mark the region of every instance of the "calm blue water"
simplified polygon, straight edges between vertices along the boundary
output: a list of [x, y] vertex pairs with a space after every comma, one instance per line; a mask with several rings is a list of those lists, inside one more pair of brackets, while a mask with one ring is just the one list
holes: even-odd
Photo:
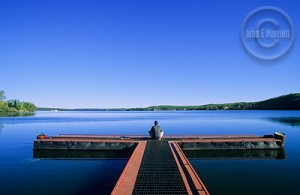
[[129, 159], [53, 160], [42, 160], [33, 158], [33, 142], [38, 134], [43, 133], [48, 135], [69, 134], [119, 134], [123, 135], [138, 134], [147, 134], [154, 120], [158, 120], [166, 135], [177, 134], [255, 134], [259, 135], [270, 134], [279, 131], [287, 134], [286, 147], [285, 147], [287, 158], [283, 160], [262, 159], [250, 160], [222, 160], [212, 159], [208, 160], [196, 159], [190, 159], [194, 167], [206, 185], [211, 194], [297, 194], [300, 183], [300, 111], [191, 111], [177, 112], [37, 112], [35, 116], [27, 117], [0, 117], [0, 194], [92, 194], [100, 190], [105, 194], [110, 192]]

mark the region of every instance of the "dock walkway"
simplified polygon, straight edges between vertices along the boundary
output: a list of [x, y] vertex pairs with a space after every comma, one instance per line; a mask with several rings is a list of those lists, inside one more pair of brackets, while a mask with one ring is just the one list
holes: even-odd
[[167, 141], [148, 141], [141, 164], [138, 174], [133, 192], [133, 194], [188, 194], [185, 186], [181, 176], [169, 145]]
[[208, 195], [209, 193], [205, 186], [176, 142], [167, 140], [159, 141], [150, 140], [148, 141], [140, 141], [128, 162], [115, 187], [112, 193], [113, 195], [136, 194], [193, 194]]

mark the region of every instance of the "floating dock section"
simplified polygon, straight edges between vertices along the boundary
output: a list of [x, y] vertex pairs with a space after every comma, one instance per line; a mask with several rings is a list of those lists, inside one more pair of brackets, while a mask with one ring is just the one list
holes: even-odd
[[[207, 195], [209, 193], [204, 184], [186, 157], [184, 150], [190, 156], [208, 158], [218, 156], [228, 157], [225, 152], [230, 152], [229, 158], [233, 157], [237, 157], [236, 152], [247, 157], [255, 157], [259, 158], [262, 154], [268, 158], [285, 158], [285, 153], [281, 152], [284, 147], [285, 135], [277, 132], [273, 135], [264, 136], [246, 135], [217, 135], [206, 136], [200, 135], [182, 136], [165, 136], [163, 140], [159, 141], [153, 140], [143, 136], [87, 135], [64, 135], [49, 137], [43, 134], [39, 135], [34, 142], [34, 156], [37, 158], [62, 157], [78, 157], [83, 156], [86, 158], [109, 157], [116, 153], [129, 154], [130, 158], [111, 194], [196, 194]], [[103, 151], [103, 155], [97, 154], [97, 151]], [[248, 152], [250, 151], [262, 151], [260, 152]], [[267, 152], [269, 151], [279, 151], [277, 152]]]

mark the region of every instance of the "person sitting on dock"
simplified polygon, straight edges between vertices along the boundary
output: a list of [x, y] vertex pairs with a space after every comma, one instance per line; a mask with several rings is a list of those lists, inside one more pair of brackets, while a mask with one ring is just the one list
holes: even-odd
[[154, 121], [154, 126], [152, 126], [151, 130], [149, 132], [150, 137], [153, 139], [157, 140], [161, 140], [161, 139], [163, 135], [163, 131], [158, 124], [158, 121]]

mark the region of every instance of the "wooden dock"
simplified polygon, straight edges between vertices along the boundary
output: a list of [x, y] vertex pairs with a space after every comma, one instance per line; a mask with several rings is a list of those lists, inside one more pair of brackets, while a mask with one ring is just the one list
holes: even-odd
[[[267, 150], [278, 150], [284, 147], [284, 138], [272, 136], [238, 135], [201, 136], [197, 135], [181, 136], [166, 136], [162, 141], [151, 140], [147, 137], [136, 135], [137, 136], [97, 135], [64, 135], [49, 137], [41, 134], [34, 142], [34, 150], [39, 156], [43, 156], [50, 151], [67, 151], [72, 152], [79, 151], [81, 154], [90, 151], [117, 151], [123, 153], [130, 151], [131, 155], [129, 160], [114, 188], [112, 194], [118, 195], [119, 194], [194, 194], [208, 195], [209, 193], [204, 184], [185, 155], [183, 151], [232, 151], [236, 150], [240, 151]], [[92, 154], [91, 156], [100, 156]]]

